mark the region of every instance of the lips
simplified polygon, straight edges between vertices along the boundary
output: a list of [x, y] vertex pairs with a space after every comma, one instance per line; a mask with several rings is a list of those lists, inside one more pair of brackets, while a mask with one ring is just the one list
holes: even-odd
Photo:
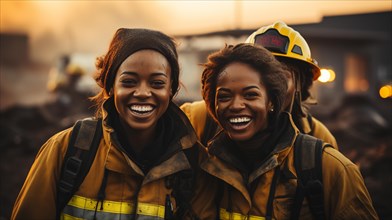
[[238, 116], [234, 117], [229, 117], [229, 119], [228, 119], [230, 127], [234, 130], [238, 131], [246, 129], [248, 127], [252, 120], [252, 118], [247, 116]]
[[153, 112], [155, 108], [156, 107], [150, 104], [133, 104], [129, 106], [129, 109], [132, 115], [139, 118], [144, 118], [150, 116]]

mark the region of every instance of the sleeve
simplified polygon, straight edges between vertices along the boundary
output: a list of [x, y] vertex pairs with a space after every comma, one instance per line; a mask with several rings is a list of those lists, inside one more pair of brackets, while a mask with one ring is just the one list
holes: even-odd
[[206, 108], [205, 103], [204, 101], [194, 101], [196, 102], [189, 103], [185, 103], [180, 107], [181, 109], [186, 115], [194, 128], [199, 140], [200, 140], [204, 131], [205, 124], [206, 122], [207, 112]]
[[317, 118], [312, 117], [312, 128], [313, 132], [312, 136], [316, 137], [322, 140], [327, 143], [331, 144], [335, 149], [339, 150], [337, 142], [335, 138], [329, 130], [323, 123], [316, 119]]
[[13, 208], [11, 219], [30, 219], [34, 220], [55, 219], [56, 213], [56, 189], [61, 170], [62, 162], [65, 155], [70, 133], [70, 128], [53, 136], [41, 147], [29, 172], [17, 198]]
[[378, 219], [377, 214], [372, 204], [372, 200], [366, 187], [362, 176], [357, 166], [354, 164], [347, 158], [338, 151], [332, 148], [327, 147], [324, 152], [322, 160], [323, 160], [323, 173], [324, 197], [327, 219]]
[[180, 106], [180, 109], [185, 113], [188, 118], [192, 118], [191, 117], [190, 113], [191, 103], [187, 102], [183, 104]]

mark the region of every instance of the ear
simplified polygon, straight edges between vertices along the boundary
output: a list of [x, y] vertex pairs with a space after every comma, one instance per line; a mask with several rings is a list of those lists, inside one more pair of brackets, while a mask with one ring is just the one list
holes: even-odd
[[113, 96], [113, 92], [114, 94], [113, 89], [112, 87], [109, 92], [109, 95], [110, 97]]
[[268, 106], [268, 110], [269, 112], [273, 112], [274, 111], [274, 107], [272, 102], [270, 101], [269, 100]]

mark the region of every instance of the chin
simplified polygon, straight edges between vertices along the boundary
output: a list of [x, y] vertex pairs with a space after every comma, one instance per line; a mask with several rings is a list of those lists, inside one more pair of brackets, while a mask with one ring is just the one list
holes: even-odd
[[229, 133], [229, 136], [232, 140], [237, 141], [244, 141], [249, 140], [252, 136], [253, 135], [245, 134], [237, 134]]
[[151, 129], [152, 126], [153, 128], [154, 123], [129, 123], [128, 126], [133, 130], [141, 131], [149, 129]]

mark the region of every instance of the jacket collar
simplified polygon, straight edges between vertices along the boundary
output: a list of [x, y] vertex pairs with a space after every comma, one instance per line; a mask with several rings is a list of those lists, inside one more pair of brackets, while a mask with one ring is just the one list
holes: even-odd
[[140, 168], [114, 141], [113, 136], [115, 131], [108, 122], [109, 118], [108, 116], [113, 101], [109, 99], [105, 101], [103, 108], [103, 134], [105, 145], [110, 147], [109, 148], [106, 159], [106, 168], [113, 171], [125, 174], [138, 175], [145, 177], [143, 184], [165, 177], [179, 171], [192, 168], [183, 150], [193, 147], [197, 141], [197, 137], [187, 117], [174, 103], [170, 103], [167, 115], [173, 118], [176, 122], [179, 131], [183, 131], [183, 135], [178, 135], [175, 139], [171, 141], [163, 161], [159, 165], [154, 167], [145, 175]]
[[221, 180], [232, 186], [240, 192], [244, 197], [248, 203], [249, 209], [251, 206], [251, 198], [247, 189], [247, 184], [245, 183], [241, 174], [234, 166], [229, 165], [222, 160], [218, 158], [215, 156], [211, 155], [208, 159], [202, 162], [200, 166], [203, 170]]
[[[283, 112], [277, 124], [281, 126], [284, 125], [284, 127], [277, 127], [273, 133], [270, 138], [274, 138], [278, 140], [275, 145], [270, 155], [276, 155], [285, 150], [294, 144], [295, 138], [299, 131], [295, 125], [290, 114], [287, 112]], [[230, 139], [227, 134], [223, 131], [219, 132], [210, 142], [208, 149], [210, 154], [214, 155], [230, 164], [232, 164], [238, 169], [239, 167], [235, 164], [240, 163], [239, 158], [236, 157], [229, 151], [227, 146], [230, 144], [235, 144]], [[259, 165], [265, 164], [266, 161], [262, 161]], [[278, 137], [275, 135], [279, 135]]]
[[239, 160], [227, 150], [226, 146], [227, 142], [225, 141], [227, 137], [224, 132], [219, 133], [210, 143], [208, 151], [212, 156], [205, 162], [200, 165], [205, 171], [231, 185], [241, 192], [251, 205], [249, 193], [246, 186], [249, 185], [260, 176], [269, 171], [282, 164], [291, 150], [295, 140], [295, 138], [299, 131], [295, 126], [289, 113], [283, 112], [280, 120], [286, 120], [286, 126], [281, 134], [278, 138], [278, 141], [270, 155], [267, 159], [261, 162], [257, 168], [250, 173], [247, 180], [245, 180], [238, 166]]

